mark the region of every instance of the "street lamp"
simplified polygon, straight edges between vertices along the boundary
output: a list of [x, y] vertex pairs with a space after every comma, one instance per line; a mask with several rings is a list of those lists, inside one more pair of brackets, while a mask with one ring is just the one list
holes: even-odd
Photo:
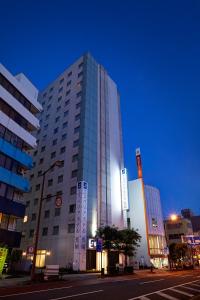
[[35, 268], [37, 252], [38, 244], [39, 235], [40, 223], [42, 207], [42, 202], [44, 197], [43, 196], [44, 190], [45, 176], [51, 169], [55, 167], [55, 166], [60, 167], [63, 165], [63, 161], [61, 160], [57, 160], [45, 171], [40, 175], [43, 177], [42, 184], [40, 200], [39, 205], [38, 215], [36, 227], [35, 238], [33, 248], [34, 250], [33, 255], [33, 259], [31, 271], [31, 280], [33, 281], [35, 278]]
[[177, 214], [171, 214], [170, 216], [170, 220], [173, 221], [177, 221], [178, 217]]

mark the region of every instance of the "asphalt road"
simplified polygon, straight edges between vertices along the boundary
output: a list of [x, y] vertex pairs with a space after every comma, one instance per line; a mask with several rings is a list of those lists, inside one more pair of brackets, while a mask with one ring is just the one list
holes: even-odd
[[53, 284], [32, 286], [32, 289], [25, 287], [18, 289], [12, 289], [0, 290], [0, 299], [17, 300], [30, 300], [34, 299], [39, 300], [60, 300], [64, 299], [97, 300], [132, 300], [137, 299], [146, 300], [150, 299], [161, 300], [170, 299], [168, 300], [187, 299], [191, 299], [199, 295], [200, 297], [200, 270], [193, 270], [195, 271], [169, 273], [165, 274], [148, 274], [148, 276], [140, 277], [131, 276], [100, 279], [86, 280], [67, 282], [63, 282], [56, 286]]

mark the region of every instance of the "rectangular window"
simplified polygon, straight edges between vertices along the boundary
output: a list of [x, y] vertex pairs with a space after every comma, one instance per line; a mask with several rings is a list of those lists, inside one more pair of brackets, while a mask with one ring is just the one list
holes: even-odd
[[76, 95], [78, 99], [82, 94], [82, 91], [78, 92]]
[[38, 175], [36, 176], [40, 177], [42, 175], [42, 171], [40, 171], [42, 170], [38, 171]]
[[77, 175], [78, 170], [73, 170], [71, 174], [72, 179], [73, 178], [78, 176]]
[[50, 103], [47, 107], [47, 111], [48, 110], [51, 108], [51, 104]]
[[60, 79], [60, 82], [58, 83], [62, 84], [64, 82], [64, 78]]
[[36, 213], [32, 213], [31, 221], [35, 221], [36, 219]]
[[54, 235], [58, 235], [59, 233], [59, 226], [53, 226], [53, 230], [52, 234]]
[[[52, 99], [52, 95], [51, 97], [50, 95], [48, 100], [50, 101]], [[50, 109], [50, 104], [49, 107]]]
[[32, 238], [34, 235], [34, 229], [31, 229], [29, 232], [29, 238]]
[[76, 154], [72, 156], [72, 162], [74, 162], [78, 160], [78, 154]]
[[45, 146], [42, 146], [41, 151], [42, 152], [46, 151], [45, 150]]
[[74, 233], [75, 231], [75, 224], [68, 224], [68, 233]]
[[59, 183], [63, 182], [63, 175], [59, 175], [61, 176], [58, 176], [58, 178], [57, 182]]
[[83, 74], [83, 72], [79, 72], [81, 73], [78, 73], [78, 78], [80, 78]]
[[69, 113], [68, 109], [67, 111], [64, 112], [64, 117], [66, 117]]
[[52, 92], [54, 88], [55, 87], [51, 87], [49, 91], [50, 92]]
[[63, 128], [66, 128], [68, 126], [68, 122], [67, 121], [63, 123]]
[[64, 153], [66, 149], [65, 145], [64, 148], [63, 146], [60, 150], [60, 154]]
[[71, 82], [71, 80], [67, 82], [67, 87], [70, 86]]
[[48, 234], [48, 227], [44, 227], [42, 230], [42, 236], [47, 236]]
[[51, 159], [56, 157], [56, 152], [55, 151], [51, 153]]
[[58, 106], [56, 110], [58, 113], [60, 111], [61, 107], [62, 106]]
[[80, 114], [77, 114], [75, 117], [75, 121], [79, 120], [80, 118]]
[[58, 127], [54, 129], [54, 134], [58, 133], [58, 129], [60, 129]]
[[32, 155], [36, 156], [38, 152], [37, 150], [33, 152], [35, 153]]
[[79, 144], [79, 140], [75, 140], [73, 143], [73, 147], [77, 147]]
[[67, 134], [66, 133], [62, 135], [62, 140], [65, 140], [67, 138]]
[[57, 143], [57, 139], [54, 139], [52, 143], [52, 145], [56, 145]]
[[62, 191], [61, 190], [56, 192], [56, 196], [58, 196], [62, 195]]
[[61, 116], [59, 116], [55, 118], [55, 123], [57, 123], [59, 121], [60, 117]]
[[43, 95], [43, 98], [45, 98], [47, 94], [46, 91]]
[[59, 87], [58, 93], [62, 92], [63, 88], [62, 86], [60, 89]]
[[50, 210], [45, 210], [44, 214], [44, 218], [49, 218], [50, 214]]
[[75, 128], [74, 127], [74, 132], [75, 134], [79, 132], [80, 130], [80, 126], [79, 126]]
[[34, 205], [37, 205], [38, 204], [38, 200], [40, 199], [36, 198], [34, 200]]
[[70, 101], [69, 99], [65, 101], [65, 106], [69, 105]]
[[26, 201], [26, 208], [30, 206], [30, 201]]
[[58, 208], [55, 208], [55, 211], [54, 216], [60, 216], [60, 211], [61, 211], [60, 207], [56, 207]]
[[76, 209], [76, 205], [75, 204], [71, 204], [70, 206], [69, 204], [69, 213], [75, 213]]
[[68, 74], [68, 78], [69, 77], [72, 75], [72, 71], [71, 70]]
[[32, 180], [34, 178], [34, 174], [31, 174], [30, 176], [30, 180]]
[[81, 62], [78, 66], [79, 69], [82, 68], [83, 64], [83, 62]]
[[76, 194], [76, 186], [72, 186], [74, 187], [71, 187], [70, 192], [71, 196], [72, 195]]
[[66, 91], [66, 96], [68, 96], [69, 95], [71, 90], [67, 90], [69, 91]]
[[53, 184], [53, 179], [49, 179], [48, 182], [48, 186], [52, 186]]
[[62, 96], [61, 95], [58, 99], [58, 103], [59, 102], [62, 100]]
[[36, 192], [37, 191], [40, 190], [40, 184], [37, 184], [35, 187]]
[[39, 161], [39, 164], [41, 164], [45, 161], [44, 160], [42, 157]]
[[47, 130], [48, 126], [48, 124], [44, 125], [44, 130]]
[[81, 102], [80, 102], [76, 104], [76, 109], [77, 109], [81, 107]]

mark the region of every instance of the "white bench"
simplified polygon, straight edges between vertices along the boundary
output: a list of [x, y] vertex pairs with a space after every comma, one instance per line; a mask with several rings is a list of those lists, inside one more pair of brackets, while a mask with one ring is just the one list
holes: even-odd
[[59, 278], [59, 265], [46, 265], [46, 269], [44, 271], [44, 280], [48, 280], [50, 278]]

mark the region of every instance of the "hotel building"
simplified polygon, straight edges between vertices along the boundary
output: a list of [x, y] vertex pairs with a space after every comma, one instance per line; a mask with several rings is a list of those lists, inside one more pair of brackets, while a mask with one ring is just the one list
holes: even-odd
[[0, 245], [11, 249], [20, 246], [21, 233], [16, 231], [17, 220], [24, 218], [25, 208], [23, 200], [24, 194], [30, 191], [30, 183], [24, 176], [27, 170], [31, 169], [33, 165], [32, 159], [29, 153], [30, 150], [36, 147], [36, 139], [31, 132], [35, 130], [39, 129], [39, 120], [34, 116], [42, 109], [41, 105], [37, 102], [38, 91], [28, 79], [21, 73], [15, 76], [14, 76], [0, 63]]
[[[102, 65], [98, 64], [88, 52], [72, 64], [39, 94], [39, 100], [43, 107], [43, 111], [40, 115], [41, 130], [37, 134], [38, 148], [34, 153], [34, 161], [35, 167], [33, 171], [29, 172], [32, 188], [32, 193], [28, 194], [26, 198], [27, 207], [26, 212], [28, 219], [25, 228], [25, 236], [21, 245], [24, 251], [29, 247], [33, 245], [34, 233], [37, 218], [38, 204], [41, 195], [42, 173], [57, 160], [63, 160], [62, 167], [52, 169], [46, 176], [44, 187], [44, 195], [42, 209], [42, 214], [39, 237], [38, 254], [36, 264], [41, 266], [45, 264], [58, 264], [63, 267], [72, 267], [80, 270], [100, 268], [99, 264], [100, 256], [96, 254], [94, 238], [98, 227], [113, 224], [119, 228], [123, 228], [127, 220], [126, 210], [122, 200], [124, 180], [124, 170], [119, 92], [116, 85]], [[32, 258], [27, 253], [27, 259]]]

